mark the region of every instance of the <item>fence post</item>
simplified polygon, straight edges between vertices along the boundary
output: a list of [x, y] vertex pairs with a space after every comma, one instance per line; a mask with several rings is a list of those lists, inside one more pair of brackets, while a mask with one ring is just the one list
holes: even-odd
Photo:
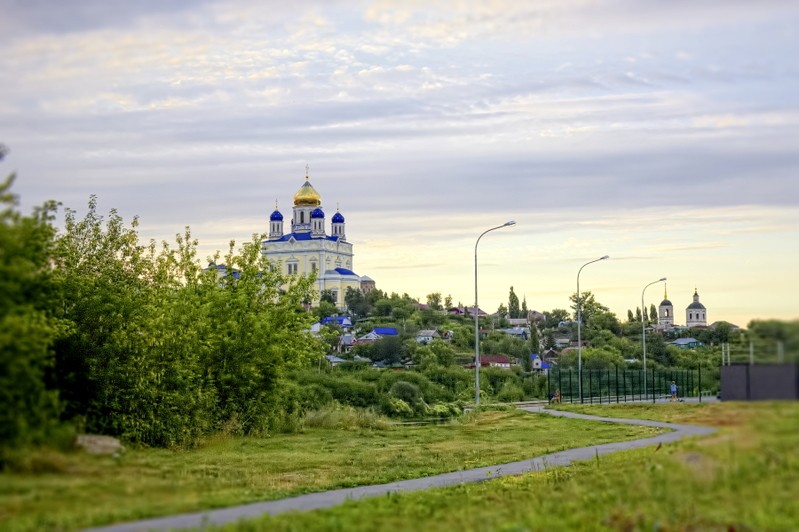
[[702, 401], [701, 377], [701, 365], [699, 365], [698, 368], [698, 387], [699, 403], [703, 402]]
[[569, 372], [569, 391], [570, 403], [574, 402], [573, 396], [572, 379], [572, 370], [570, 367]]
[[655, 403], [656, 401], [655, 382], [656, 375], [655, 374], [655, 370], [653, 367], [652, 372], [652, 377], [651, 381], [653, 382], [652, 391], [652, 402]]

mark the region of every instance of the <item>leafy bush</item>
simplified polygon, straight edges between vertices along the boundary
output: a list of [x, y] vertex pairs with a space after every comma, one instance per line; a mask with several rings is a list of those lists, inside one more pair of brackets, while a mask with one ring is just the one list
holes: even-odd
[[415, 413], [414, 409], [409, 404], [403, 400], [398, 398], [388, 396], [384, 396], [380, 403], [381, 411], [385, 414], [392, 417], [413, 417]]
[[418, 386], [406, 381], [396, 381], [392, 386], [388, 394], [393, 397], [402, 400], [410, 405], [415, 405], [419, 403], [421, 399], [421, 394]]
[[341, 403], [356, 407], [367, 407], [377, 405], [380, 397], [376, 385], [359, 379], [357, 374], [351, 374], [340, 372], [333, 374], [326, 374], [305, 371], [295, 373], [294, 377], [300, 385], [316, 384], [327, 389], [335, 400]]
[[396, 382], [403, 381], [411, 383], [417, 386], [420, 391], [425, 402], [432, 403], [443, 401], [449, 401], [453, 399], [453, 394], [448, 392], [446, 389], [439, 385], [430, 381], [424, 374], [414, 371], [384, 371], [380, 373], [378, 384], [380, 392], [388, 392]]
[[505, 381], [497, 396], [497, 400], [501, 402], [517, 402], [523, 400], [524, 396], [524, 391], [517, 383], [510, 381]]
[[[52, 350], [53, 343], [68, 332], [69, 323], [54, 316], [56, 304], [54, 298], [57, 288], [49, 271], [55, 231], [50, 222], [56, 205], [49, 203], [29, 216], [23, 216], [16, 210], [17, 198], [9, 192], [13, 181], [11, 176], [0, 184], [0, 279], [0, 387], [0, 468], [3, 464], [5, 451], [46, 442], [58, 428], [60, 405], [57, 392], [47, 381], [54, 362]], [[0, 145], [0, 160], [4, 153]]]
[[438, 403], [429, 407], [428, 414], [429, 415], [439, 418], [454, 418], [460, 416], [463, 412], [462, 407], [456, 403]]
[[318, 410], [334, 401], [331, 390], [320, 384], [315, 383], [304, 386], [293, 385], [299, 405], [305, 411], [314, 410]]
[[471, 390], [474, 385], [474, 372], [460, 367], [437, 368], [434, 370], [427, 371], [423, 374], [432, 382], [439, 385], [447, 391], [449, 397], [453, 397], [465, 390]]

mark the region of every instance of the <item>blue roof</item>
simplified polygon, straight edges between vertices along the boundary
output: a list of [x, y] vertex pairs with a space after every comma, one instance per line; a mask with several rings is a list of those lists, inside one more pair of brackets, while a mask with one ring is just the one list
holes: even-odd
[[319, 218], [324, 218], [324, 213], [321, 208], [317, 208], [312, 211], [311, 216], [312, 219]]
[[329, 316], [322, 319], [321, 322], [324, 325], [335, 322], [339, 325], [345, 325], [343, 324], [351, 325], [351, 319], [347, 316], [337, 316], [333, 317]]
[[398, 335], [397, 329], [392, 327], [375, 327], [372, 332], [382, 336], [394, 336]]
[[336, 268], [333, 270], [339, 273], [339, 274], [346, 275], [351, 275], [358, 276], [354, 272], [348, 269], [339, 267], [340, 268]]
[[293, 237], [296, 241], [302, 241], [316, 239], [326, 239], [332, 241], [338, 241], [340, 237], [336, 236], [329, 236], [325, 235], [321, 236], [312, 236], [312, 233], [308, 232], [304, 232], [300, 233], [291, 233], [285, 234], [281, 237], [277, 239], [271, 240], [268, 239], [263, 241], [264, 243], [275, 242], [282, 242], [289, 241], [289, 239]]
[[270, 216], [270, 220], [273, 221], [283, 221], [283, 215], [277, 210], [275, 210]]
[[333, 217], [332, 220], [333, 223], [344, 223], [345, 221], [344, 217], [338, 212], [336, 212]]
[[688, 338], [679, 338], [673, 341], [672, 343], [676, 345], [687, 345], [693, 343], [697, 343], [699, 342], [695, 339], [690, 337]]

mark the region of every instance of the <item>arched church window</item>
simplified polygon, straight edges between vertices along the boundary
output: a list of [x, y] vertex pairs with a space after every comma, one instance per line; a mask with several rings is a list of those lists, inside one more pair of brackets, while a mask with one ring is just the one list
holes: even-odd
[[300, 214], [300, 222], [301, 224], [304, 223], [304, 212], [301, 211]]

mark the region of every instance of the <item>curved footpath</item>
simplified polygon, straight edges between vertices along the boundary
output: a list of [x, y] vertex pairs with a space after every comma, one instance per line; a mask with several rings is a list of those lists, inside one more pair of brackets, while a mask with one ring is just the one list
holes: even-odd
[[516, 475], [543, 470], [551, 467], [568, 465], [575, 461], [589, 460], [609, 453], [676, 441], [685, 437], [702, 436], [714, 433], [717, 429], [701, 426], [676, 424], [646, 420], [603, 417], [546, 409], [541, 406], [527, 406], [520, 409], [535, 413], [545, 412], [551, 415], [597, 421], [620, 423], [670, 429], [670, 431], [648, 438], [570, 449], [520, 461], [383, 484], [342, 489], [324, 492], [307, 494], [279, 500], [246, 504], [222, 509], [210, 510], [89, 529], [87, 532], [130, 532], [200, 528], [211, 524], [219, 525], [268, 514], [272, 515], [295, 510], [311, 510], [331, 507], [347, 501], [399, 492], [407, 492], [454, 485], [470, 482], [479, 482], [504, 476]]

